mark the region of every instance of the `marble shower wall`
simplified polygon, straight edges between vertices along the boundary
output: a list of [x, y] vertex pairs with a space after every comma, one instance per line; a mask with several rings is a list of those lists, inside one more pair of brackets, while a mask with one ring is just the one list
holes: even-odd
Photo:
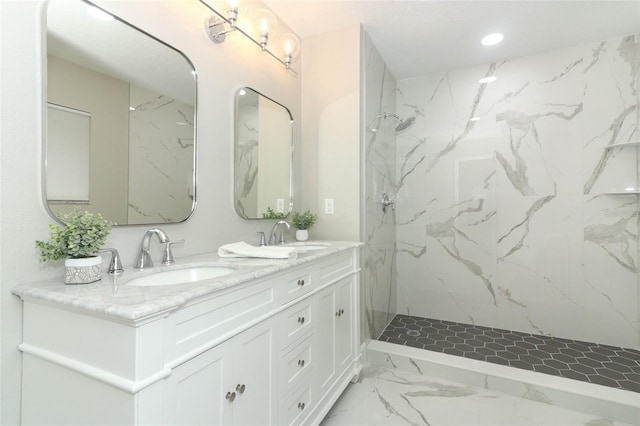
[[[191, 212], [194, 196], [193, 180], [194, 130], [194, 107], [177, 100], [150, 92], [145, 89], [130, 85], [130, 102], [136, 109], [130, 113], [129, 146], [129, 183], [128, 224], [178, 222], [187, 219]], [[151, 192], [148, 188], [158, 188], [158, 182], [162, 183], [162, 191]]]
[[[417, 116], [416, 124], [401, 135], [396, 151], [398, 312], [408, 314], [635, 348], [640, 348], [638, 273], [638, 221], [640, 206], [638, 195], [609, 195], [605, 193], [640, 187], [637, 146], [606, 148], [613, 144], [640, 140], [638, 128], [639, 34], [514, 59], [399, 81], [396, 112], [402, 116]], [[479, 78], [496, 75], [496, 82], [480, 85]]]
[[365, 122], [363, 155], [364, 159], [365, 186], [364, 231], [363, 241], [366, 243], [364, 251], [364, 290], [366, 322], [368, 337], [376, 339], [395, 315], [396, 303], [395, 225], [395, 211], [389, 208], [384, 214], [380, 202], [383, 193], [394, 194], [395, 182], [395, 127], [397, 123], [391, 119], [383, 119], [379, 116], [384, 112], [395, 112], [395, 102], [396, 82], [366, 33], [363, 37], [363, 48], [365, 92], [364, 111]]

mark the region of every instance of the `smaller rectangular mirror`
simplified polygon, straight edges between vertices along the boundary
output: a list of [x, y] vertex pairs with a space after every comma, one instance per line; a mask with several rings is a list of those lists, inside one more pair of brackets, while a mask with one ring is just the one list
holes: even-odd
[[286, 216], [292, 209], [292, 191], [293, 117], [286, 107], [250, 88], [242, 88], [237, 92], [236, 99], [235, 130], [235, 208], [239, 216], [246, 219], [261, 219], [273, 212]]

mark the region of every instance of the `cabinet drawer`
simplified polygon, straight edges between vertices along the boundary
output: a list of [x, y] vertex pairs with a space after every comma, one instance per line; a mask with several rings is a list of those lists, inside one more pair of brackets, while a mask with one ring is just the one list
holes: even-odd
[[312, 346], [313, 336], [312, 336], [295, 347], [284, 356], [282, 374], [282, 393], [285, 394], [290, 391], [298, 384], [302, 381], [313, 368], [313, 355]]
[[308, 381], [295, 391], [292, 397], [286, 400], [285, 404], [283, 404], [281, 416], [282, 414], [283, 425], [296, 425], [300, 424], [312, 409], [312, 394], [310, 381]]
[[282, 337], [281, 346], [283, 349], [289, 346], [302, 336], [303, 336], [312, 331], [315, 326], [315, 313], [313, 307], [313, 298], [308, 298], [296, 304], [282, 313], [281, 327], [283, 332]]
[[277, 306], [273, 281], [262, 282], [219, 295], [183, 309], [173, 314], [170, 326], [166, 362], [171, 361], [208, 345], [213, 345], [224, 339], [225, 335], [239, 329], [258, 317], [267, 314]]
[[318, 281], [320, 286], [330, 283], [356, 270], [356, 267], [354, 257], [349, 250], [346, 252], [337, 254], [325, 260], [318, 265]]
[[287, 303], [311, 291], [313, 286], [313, 283], [311, 269], [307, 268], [285, 274], [284, 274], [280, 280], [280, 286], [282, 293], [281, 299], [283, 304]]

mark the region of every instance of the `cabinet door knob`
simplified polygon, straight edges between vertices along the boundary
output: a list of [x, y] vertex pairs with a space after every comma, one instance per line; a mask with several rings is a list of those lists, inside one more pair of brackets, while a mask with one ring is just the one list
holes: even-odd
[[244, 393], [246, 386], [245, 388], [245, 384], [238, 384], [236, 387], [236, 392], [237, 390], [240, 394]]
[[340, 310], [337, 310], [335, 315], [339, 317], [340, 316], [341, 316]]
[[300, 286], [304, 286], [305, 282], [304, 279], [301, 279], [297, 281], [297, 284]]
[[305, 320], [305, 318], [303, 317], [298, 317], [298, 322], [302, 324], [304, 324]]
[[236, 394], [235, 392], [227, 392], [225, 399], [230, 400], [228, 401], [233, 402], [235, 400]]
[[299, 366], [304, 367], [305, 363], [305, 360], [299, 360], [298, 363]]
[[299, 402], [298, 404], [298, 408], [302, 410], [304, 410], [305, 407], [305, 403], [303, 402]]
[[344, 309], [340, 309], [340, 313], [341, 315], [344, 314]]

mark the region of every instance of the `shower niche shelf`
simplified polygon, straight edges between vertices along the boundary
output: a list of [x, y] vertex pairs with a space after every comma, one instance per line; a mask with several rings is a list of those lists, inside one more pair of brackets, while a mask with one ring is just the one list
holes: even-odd
[[640, 145], [640, 141], [632, 141], [630, 142], [618, 143], [609, 145], [605, 147], [605, 150], [608, 150], [616, 148], [631, 147], [639, 147]]
[[[640, 141], [631, 141], [627, 142], [612, 144], [605, 147], [605, 151], [617, 148], [622, 148], [633, 147], [637, 148], [640, 147]], [[640, 195], [640, 188], [636, 187], [637, 188], [630, 188], [627, 190], [623, 190], [604, 192], [603, 195]]]

